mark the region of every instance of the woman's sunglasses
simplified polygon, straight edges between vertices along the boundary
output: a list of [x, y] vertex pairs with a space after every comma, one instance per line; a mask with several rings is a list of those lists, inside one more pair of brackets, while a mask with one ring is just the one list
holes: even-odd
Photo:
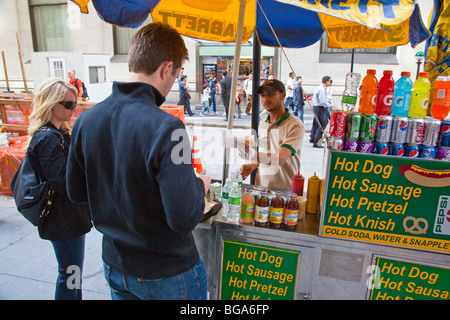
[[77, 104], [77, 102], [69, 101], [60, 101], [62, 102], [57, 102], [65, 107], [64, 108], [68, 109], [66, 110], [71, 110], [75, 108]]

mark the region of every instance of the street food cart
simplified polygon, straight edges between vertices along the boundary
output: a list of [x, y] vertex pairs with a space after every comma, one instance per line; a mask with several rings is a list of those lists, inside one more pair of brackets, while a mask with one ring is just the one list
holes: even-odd
[[[450, 299], [450, 219], [449, 212], [450, 184], [445, 176], [449, 174], [449, 162], [327, 150], [327, 168], [320, 215], [307, 214], [294, 231], [225, 222], [220, 213], [195, 228], [194, 234], [200, 254], [206, 265], [210, 299], [250, 300], [281, 299], [293, 300], [312, 299], [368, 299], [372, 300], [409, 299]], [[420, 172], [425, 178], [414, 176]]]

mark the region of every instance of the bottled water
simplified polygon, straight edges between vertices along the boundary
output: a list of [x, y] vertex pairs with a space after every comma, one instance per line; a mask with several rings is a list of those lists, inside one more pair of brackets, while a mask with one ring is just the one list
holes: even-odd
[[343, 93], [342, 102], [342, 107], [343, 111], [351, 111], [355, 108], [357, 100], [357, 92], [361, 78], [361, 76], [359, 73], [355, 73], [349, 72], [346, 76], [346, 85], [345, 89]]
[[229, 208], [228, 221], [230, 222], [237, 223], [239, 222], [241, 203], [241, 190], [237, 182], [233, 182], [232, 187], [229, 194]]
[[226, 221], [228, 219], [229, 211], [229, 194], [231, 186], [231, 179], [227, 177], [225, 185], [222, 188], [222, 216], [224, 221]]

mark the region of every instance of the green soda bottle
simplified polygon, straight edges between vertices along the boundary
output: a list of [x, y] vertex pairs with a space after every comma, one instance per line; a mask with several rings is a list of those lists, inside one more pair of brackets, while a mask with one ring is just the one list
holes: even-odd
[[411, 104], [408, 115], [409, 117], [424, 118], [427, 116], [427, 112], [428, 108], [431, 84], [428, 78], [430, 73], [426, 72], [420, 72], [419, 77], [414, 83], [413, 89], [412, 93]]

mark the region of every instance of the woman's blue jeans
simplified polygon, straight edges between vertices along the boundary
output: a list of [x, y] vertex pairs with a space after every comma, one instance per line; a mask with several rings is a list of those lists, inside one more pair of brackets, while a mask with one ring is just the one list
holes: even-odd
[[104, 269], [105, 277], [110, 287], [111, 295], [112, 300], [207, 300], [207, 283], [205, 267], [201, 259], [199, 259], [196, 265], [189, 270], [181, 274], [166, 278], [151, 280], [139, 278], [124, 274], [112, 268], [104, 263]]
[[82, 300], [82, 292], [81, 285], [83, 265], [84, 261], [85, 243], [85, 235], [83, 235], [78, 237], [65, 240], [61, 240], [51, 241], [56, 257], [58, 264], [58, 276], [56, 284], [55, 296], [55, 300]]

